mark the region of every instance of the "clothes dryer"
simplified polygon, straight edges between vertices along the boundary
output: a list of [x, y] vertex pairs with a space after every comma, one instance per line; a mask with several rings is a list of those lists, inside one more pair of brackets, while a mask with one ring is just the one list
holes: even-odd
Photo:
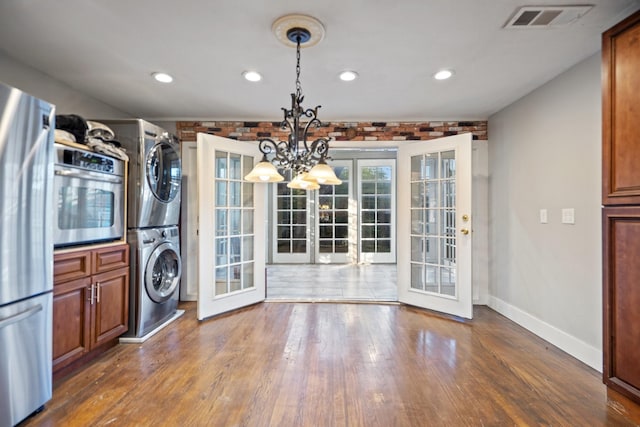
[[140, 228], [159, 227], [178, 224], [180, 211], [181, 178], [182, 174], [179, 142], [177, 137], [158, 126], [141, 119], [130, 119], [126, 120], [99, 120], [115, 133], [115, 138], [126, 151], [129, 157], [129, 172], [127, 228]]
[[129, 330], [125, 336], [132, 337], [143, 337], [162, 324], [176, 313], [179, 293], [178, 289], [182, 270], [179, 245], [179, 233], [177, 225], [159, 228], [137, 229], [129, 230], [128, 239], [130, 245], [131, 265]]

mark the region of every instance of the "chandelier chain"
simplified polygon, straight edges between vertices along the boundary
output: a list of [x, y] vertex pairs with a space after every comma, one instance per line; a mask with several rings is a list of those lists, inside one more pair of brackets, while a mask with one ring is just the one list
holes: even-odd
[[301, 91], [300, 74], [300, 69], [301, 71], [300, 62], [300, 50], [301, 38], [299, 34], [296, 38], [297, 43], [296, 56], [297, 63], [296, 64], [296, 98], [300, 98], [302, 90]]

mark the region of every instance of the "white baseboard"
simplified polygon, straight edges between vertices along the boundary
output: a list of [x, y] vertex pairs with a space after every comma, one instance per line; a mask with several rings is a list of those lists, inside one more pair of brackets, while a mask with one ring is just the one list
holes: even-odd
[[485, 295], [481, 295], [480, 297], [474, 297], [473, 301], [473, 305], [489, 305], [489, 297]]
[[594, 347], [571, 335], [498, 298], [490, 296], [488, 306], [499, 313], [572, 356], [599, 372], [602, 372], [603, 366], [603, 361], [602, 350]]

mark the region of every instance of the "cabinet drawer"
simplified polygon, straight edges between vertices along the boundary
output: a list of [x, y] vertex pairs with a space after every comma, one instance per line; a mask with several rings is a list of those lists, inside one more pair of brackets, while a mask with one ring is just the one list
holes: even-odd
[[54, 284], [58, 284], [65, 281], [77, 279], [91, 275], [91, 251], [76, 251], [78, 252], [73, 252], [54, 255]]
[[94, 274], [113, 270], [118, 268], [127, 267], [129, 264], [129, 246], [125, 244], [117, 246], [98, 249], [93, 251], [94, 256], [93, 269]]

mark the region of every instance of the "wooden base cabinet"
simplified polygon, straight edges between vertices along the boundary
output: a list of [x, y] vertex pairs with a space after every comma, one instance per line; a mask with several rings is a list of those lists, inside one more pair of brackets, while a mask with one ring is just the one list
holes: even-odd
[[53, 344], [53, 366], [54, 376], [66, 368], [79, 366], [83, 360], [88, 360], [117, 342], [117, 338], [128, 330], [129, 298], [129, 245], [124, 244], [96, 249], [83, 249], [71, 252], [54, 254]]
[[603, 246], [604, 258], [603, 262], [604, 288], [603, 298], [604, 308], [604, 381], [611, 388], [640, 403], [640, 261], [640, 205], [631, 207], [605, 207], [603, 211]]

